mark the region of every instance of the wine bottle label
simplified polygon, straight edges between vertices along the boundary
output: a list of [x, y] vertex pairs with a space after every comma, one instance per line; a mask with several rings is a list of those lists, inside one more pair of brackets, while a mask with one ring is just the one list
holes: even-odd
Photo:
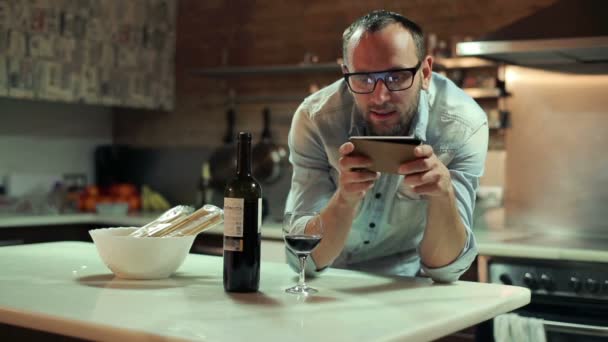
[[258, 228], [257, 230], [259, 234], [261, 232], [262, 222], [262, 213], [263, 209], [262, 207], [263, 203], [262, 198], [259, 198], [258, 201]]
[[224, 240], [223, 247], [224, 251], [235, 251], [239, 252], [243, 251], [243, 239], [239, 238], [236, 238], [228, 236], [224, 236]]
[[224, 235], [232, 237], [243, 237], [244, 204], [244, 198], [224, 198]]

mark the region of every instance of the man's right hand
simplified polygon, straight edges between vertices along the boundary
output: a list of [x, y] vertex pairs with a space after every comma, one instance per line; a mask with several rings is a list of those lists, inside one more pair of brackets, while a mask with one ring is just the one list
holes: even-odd
[[371, 158], [359, 155], [351, 155], [354, 149], [354, 145], [350, 142], [346, 142], [338, 148], [341, 155], [339, 162], [339, 183], [338, 192], [340, 197], [345, 204], [354, 205], [358, 203], [365, 195], [368, 190], [373, 187], [375, 180], [380, 176], [380, 172], [374, 172], [366, 169], [372, 166]]

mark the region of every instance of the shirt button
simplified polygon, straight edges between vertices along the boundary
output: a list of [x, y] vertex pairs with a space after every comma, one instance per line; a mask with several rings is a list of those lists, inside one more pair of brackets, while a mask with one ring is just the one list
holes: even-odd
[[368, 240], [364, 241], [364, 244], [369, 244], [370, 242], [371, 241]]
[[374, 228], [376, 226], [375, 223], [374, 224], [373, 222], [369, 224], [370, 229], [371, 228]]
[[376, 193], [375, 196], [376, 199], [379, 199], [381, 197], [381, 193]]

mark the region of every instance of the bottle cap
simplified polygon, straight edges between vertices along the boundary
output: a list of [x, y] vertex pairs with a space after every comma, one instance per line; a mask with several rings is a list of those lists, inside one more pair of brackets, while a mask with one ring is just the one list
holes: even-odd
[[240, 132], [238, 138], [239, 140], [244, 141], [251, 141], [252, 137], [251, 133], [249, 132]]

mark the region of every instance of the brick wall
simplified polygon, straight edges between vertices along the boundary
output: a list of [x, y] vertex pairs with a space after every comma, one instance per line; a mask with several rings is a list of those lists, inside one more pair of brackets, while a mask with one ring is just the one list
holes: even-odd
[[[351, 21], [372, 9], [383, 8], [400, 12], [417, 22], [428, 32], [436, 32], [441, 39], [467, 36], [478, 37], [550, 4], [556, 0], [515, 0], [511, 1], [443, 0], [362, 1], [336, 0], [283, 1], [278, 0], [245, 1], [229, 0], [178, 0], [176, 56], [176, 106], [172, 113], [118, 109], [114, 115], [114, 141], [143, 146], [215, 146], [219, 144], [226, 128], [224, 118], [226, 96], [231, 88], [239, 95], [272, 95], [306, 93], [310, 83], [328, 84], [337, 78], [338, 74], [255, 76], [224, 79], [215, 79], [195, 76], [190, 72], [195, 69], [222, 66], [298, 64], [307, 52], [315, 53], [321, 62], [330, 62], [341, 56], [341, 34]], [[237, 104], [237, 130], [261, 131], [261, 109], [268, 104], [274, 116], [273, 132], [280, 141], [285, 141], [291, 116], [298, 105], [297, 101]]]

